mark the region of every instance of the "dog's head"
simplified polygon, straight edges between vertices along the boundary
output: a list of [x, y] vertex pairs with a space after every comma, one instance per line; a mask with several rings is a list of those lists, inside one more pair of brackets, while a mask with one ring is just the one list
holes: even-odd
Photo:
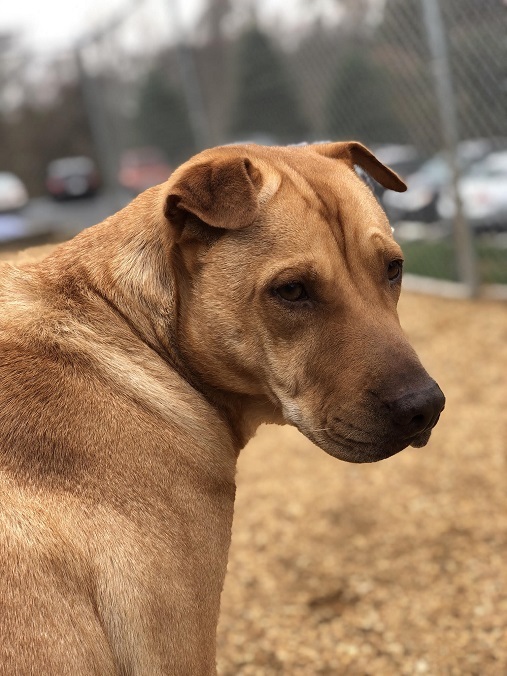
[[372, 193], [353, 169], [358, 165], [386, 188], [401, 191], [406, 188], [401, 179], [359, 143], [328, 143], [302, 147], [268, 148], [251, 145], [229, 146], [206, 151], [180, 167], [169, 181], [166, 209], [176, 267], [179, 271], [178, 342], [190, 369], [210, 388], [269, 401], [274, 410], [332, 456], [354, 462], [370, 462], [387, 457], [410, 445], [425, 445], [444, 405], [443, 394], [421, 365], [400, 327], [396, 309], [401, 286], [403, 256], [384, 214]]

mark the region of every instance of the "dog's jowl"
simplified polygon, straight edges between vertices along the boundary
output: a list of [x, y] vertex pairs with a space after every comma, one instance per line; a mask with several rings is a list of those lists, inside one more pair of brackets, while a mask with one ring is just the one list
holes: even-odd
[[400, 328], [396, 308], [401, 286], [402, 255], [380, 206], [353, 169], [356, 164], [389, 190], [405, 190], [401, 179], [358, 143], [334, 143], [302, 147], [229, 146], [205, 151], [178, 168], [166, 183], [146, 191], [120, 212], [65, 243], [40, 263], [0, 269], [0, 674], [128, 674], [194, 676], [215, 673], [215, 634], [230, 537], [237, 455], [261, 422], [290, 423], [330, 455], [352, 462], [375, 462], [410, 446], [425, 446], [444, 406], [443, 393], [425, 371]]

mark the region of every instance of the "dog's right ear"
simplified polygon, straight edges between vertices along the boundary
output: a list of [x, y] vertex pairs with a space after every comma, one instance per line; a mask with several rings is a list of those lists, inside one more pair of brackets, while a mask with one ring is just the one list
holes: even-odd
[[262, 183], [261, 174], [246, 157], [219, 157], [200, 163], [182, 167], [175, 183], [171, 187], [165, 203], [165, 215], [175, 233], [175, 240], [179, 241], [185, 230], [185, 225], [192, 225], [195, 232], [196, 225], [229, 230], [244, 228], [251, 224], [258, 215], [258, 192]]
[[357, 164], [360, 167], [380, 184], [386, 188], [398, 192], [403, 192], [407, 190], [407, 186], [399, 176], [391, 169], [382, 163], [370, 150], [360, 143], [352, 141], [353, 142], [343, 142], [316, 144], [307, 147], [320, 154], [333, 159], [343, 159], [352, 167]]

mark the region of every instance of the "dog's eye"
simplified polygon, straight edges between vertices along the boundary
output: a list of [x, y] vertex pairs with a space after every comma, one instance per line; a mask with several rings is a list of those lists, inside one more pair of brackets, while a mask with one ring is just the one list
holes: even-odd
[[308, 295], [305, 288], [303, 284], [298, 282], [289, 282], [291, 283], [284, 284], [276, 288], [275, 291], [276, 295], [277, 295], [285, 301], [294, 302], [300, 301], [308, 299]]
[[401, 278], [402, 274], [403, 265], [403, 261], [399, 260], [394, 260], [389, 263], [387, 271], [388, 278], [390, 282], [396, 282]]

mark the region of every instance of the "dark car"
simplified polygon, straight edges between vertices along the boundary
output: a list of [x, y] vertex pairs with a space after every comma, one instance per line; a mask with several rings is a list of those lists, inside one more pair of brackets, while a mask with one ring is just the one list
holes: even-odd
[[94, 161], [88, 157], [80, 156], [62, 158], [53, 160], [47, 167], [46, 180], [46, 186], [49, 193], [56, 199], [68, 199], [92, 196], [96, 193], [99, 187], [99, 177]]
[[[413, 172], [421, 165], [422, 161], [416, 148], [410, 145], [394, 144], [385, 144], [383, 145], [372, 145], [371, 148], [377, 158], [384, 164], [388, 166], [400, 176], [404, 181], [404, 177]], [[366, 172], [356, 165], [355, 170], [359, 177], [366, 183], [376, 196], [380, 203], [383, 203], [383, 199], [386, 189], [372, 178], [367, 172]]]

